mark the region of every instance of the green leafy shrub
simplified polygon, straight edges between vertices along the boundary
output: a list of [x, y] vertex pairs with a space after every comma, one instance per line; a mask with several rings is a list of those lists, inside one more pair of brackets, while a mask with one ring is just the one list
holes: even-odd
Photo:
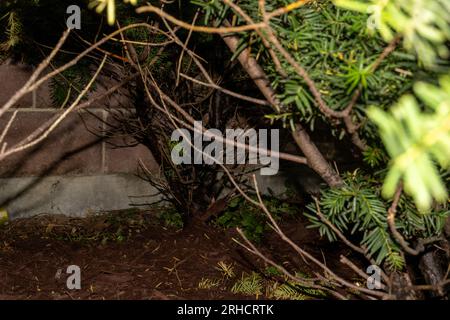
[[182, 215], [176, 210], [172, 207], [162, 207], [159, 212], [158, 217], [161, 222], [164, 226], [176, 229], [182, 229], [184, 225], [184, 223]]
[[[254, 241], [260, 241], [264, 234], [268, 230], [267, 217], [262, 211], [240, 197], [232, 200], [223, 214], [215, 220], [216, 224], [224, 228], [234, 228], [238, 227], [242, 229], [248, 238]], [[273, 215], [275, 219], [279, 220], [282, 218], [292, 217], [298, 213], [299, 209], [285, 202], [274, 197], [269, 197], [264, 197], [264, 202]]]

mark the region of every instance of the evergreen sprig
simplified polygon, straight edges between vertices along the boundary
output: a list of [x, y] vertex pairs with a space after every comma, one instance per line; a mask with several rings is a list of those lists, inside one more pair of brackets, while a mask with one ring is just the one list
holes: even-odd
[[[345, 184], [343, 188], [326, 189], [321, 192], [320, 211], [341, 233], [357, 240], [359, 245], [365, 246], [369, 254], [374, 257], [377, 263], [387, 262], [390, 267], [396, 269], [401, 269], [404, 264], [400, 248], [390, 234], [387, 222], [387, 210], [390, 204], [379, 195], [381, 187], [378, 179], [369, 176], [358, 171], [345, 175]], [[400, 200], [396, 225], [397, 229], [402, 233], [405, 239], [426, 238], [439, 234], [442, 230], [445, 220], [450, 214], [447, 208], [441, 207], [425, 214], [418, 211], [407, 196], [403, 195]], [[322, 236], [326, 236], [331, 241], [337, 241], [337, 236], [333, 230], [318, 217], [316, 203], [307, 206], [310, 212], [305, 214], [311, 222], [310, 227], [317, 228]]]
[[381, 137], [389, 155], [392, 159], [383, 188], [383, 196], [392, 197], [399, 181], [403, 180], [405, 187], [405, 191], [412, 195], [419, 209], [424, 210], [430, 209], [433, 199], [444, 203], [449, 197], [444, 183], [441, 178], [435, 162], [444, 168], [449, 168], [450, 162], [450, 76], [442, 77], [438, 87], [421, 81], [413, 87], [416, 94], [428, 108], [423, 113], [417, 100], [411, 95], [405, 95], [388, 113], [376, 107], [371, 107], [368, 112], [369, 116], [379, 127]]

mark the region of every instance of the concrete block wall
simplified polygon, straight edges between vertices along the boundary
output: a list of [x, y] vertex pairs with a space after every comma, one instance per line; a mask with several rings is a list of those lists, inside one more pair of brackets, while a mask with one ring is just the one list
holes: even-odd
[[[0, 161], [0, 207], [7, 210], [10, 218], [24, 217], [40, 214], [62, 214], [74, 216], [80, 216], [101, 211], [126, 209], [138, 204], [155, 202], [159, 197], [150, 197], [158, 191], [136, 176], [139, 158], [143, 161], [149, 170], [158, 171], [157, 166], [149, 150], [140, 145], [127, 148], [115, 148], [110, 144], [111, 140], [103, 140], [91, 132], [105, 131], [107, 124], [113, 120], [104, 108], [130, 108], [132, 101], [128, 98], [129, 93], [124, 89], [94, 103], [88, 110], [82, 110], [68, 115], [49, 137], [34, 147], [18, 153]], [[28, 94], [17, 102], [14, 109], [10, 109], [0, 119], [0, 132], [2, 132], [14, 112], [18, 110], [17, 116], [5, 138], [9, 147], [22, 140], [60, 111], [52, 106], [50, 84], [46, 82], [32, 94]], [[14, 93], [24, 85], [33, 72], [33, 68], [22, 64], [12, 64], [5, 62], [0, 65], [0, 107], [4, 105]], [[284, 175], [270, 176], [258, 176], [260, 190], [267, 193], [269, 188], [276, 193], [283, 193], [285, 179]], [[101, 74], [97, 79], [95, 91], [88, 94], [90, 98], [101, 94], [118, 82]], [[116, 144], [123, 145], [118, 138], [113, 138]], [[131, 137], [121, 137], [129, 142]]]
[[[148, 196], [156, 192], [150, 185], [136, 176], [139, 158], [152, 170], [157, 170], [156, 164], [149, 150], [140, 144], [134, 147], [117, 148], [111, 145], [110, 140], [104, 139], [95, 134], [105, 130], [110, 116], [104, 109], [97, 108], [70, 113], [53, 132], [42, 142], [34, 147], [14, 154], [0, 162], [0, 206], [6, 209], [11, 218], [24, 217], [44, 213], [51, 214], [56, 213], [77, 216], [100, 211], [132, 208], [134, 203], [152, 202], [156, 199]], [[52, 108], [20, 108], [10, 110], [0, 118], [0, 133], [14, 112], [18, 110], [16, 117], [4, 140], [9, 146], [16, 144], [54, 116], [59, 110]]]
[[[36, 146], [21, 152], [12, 155], [0, 162], [0, 177], [11, 177], [57, 175], [79, 175], [125, 173], [135, 173], [137, 166], [137, 159], [141, 158], [144, 162], [154, 167], [154, 161], [148, 149], [141, 145], [134, 147], [117, 148], [112, 145], [110, 140], [104, 139], [95, 134], [106, 130], [109, 119], [108, 112], [101, 109], [89, 109], [69, 114], [53, 132], [43, 141]], [[55, 109], [48, 109], [20, 108], [14, 121], [6, 136], [5, 141], [11, 146], [21, 141], [55, 115], [59, 111]], [[0, 120], [0, 128], [4, 128], [15, 110], [8, 111]]]

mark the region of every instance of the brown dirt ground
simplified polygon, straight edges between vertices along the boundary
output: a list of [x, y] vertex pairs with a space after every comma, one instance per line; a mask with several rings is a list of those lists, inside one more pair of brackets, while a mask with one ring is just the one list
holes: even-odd
[[[224, 277], [216, 267], [219, 262], [233, 263], [236, 277], [265, 267], [231, 239], [238, 238], [234, 230], [226, 231], [191, 222], [181, 231], [164, 228], [151, 211], [134, 213], [114, 213], [82, 219], [77, 219], [60, 216], [42, 216], [14, 221], [0, 227], [0, 299], [254, 299], [254, 296], [244, 296], [233, 294], [230, 289], [236, 280], [227, 280], [217, 288], [199, 289], [198, 283], [203, 279], [219, 279]], [[286, 223], [282, 227], [292, 239], [317, 257], [326, 257], [327, 266], [351, 278], [352, 274], [338, 263], [340, 254], [348, 254], [347, 249], [329, 244], [326, 240], [318, 238], [317, 232], [304, 227], [305, 222], [297, 219]], [[311, 274], [314, 266], [308, 265], [273, 235], [269, 235], [260, 246], [277, 261], [282, 262], [285, 267]], [[68, 290], [66, 286], [66, 267], [73, 264], [81, 267], [81, 290]]]

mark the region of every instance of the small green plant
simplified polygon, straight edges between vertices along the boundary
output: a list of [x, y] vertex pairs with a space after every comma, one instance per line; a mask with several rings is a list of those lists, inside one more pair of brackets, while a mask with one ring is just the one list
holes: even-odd
[[[300, 285], [296, 282], [289, 278], [278, 270], [277, 268], [271, 266], [265, 269], [265, 274], [268, 276], [281, 278], [281, 281], [275, 281], [270, 285], [267, 286], [267, 294], [266, 294], [269, 298], [273, 298], [283, 300], [304, 300], [311, 299], [311, 297], [317, 298], [320, 297], [327, 297], [326, 293], [321, 290], [312, 288], [305, 286]], [[309, 278], [311, 277], [307, 274], [299, 271], [295, 272], [295, 276], [299, 278]]]
[[[325, 292], [319, 289], [314, 289], [309, 287], [303, 286], [302, 286], [291, 280], [286, 277], [285, 278], [286, 284], [294, 288], [300, 293], [306, 296], [311, 297], [326, 297], [327, 295]], [[297, 271], [296, 273], [295, 271], [295, 276], [299, 278], [310, 278], [310, 276], [309, 275], [299, 271]]]
[[[250, 274], [243, 273], [241, 279], [236, 281], [231, 290], [232, 292], [250, 296], [254, 296], [258, 299], [262, 294], [267, 298], [271, 298], [283, 300], [306, 300], [312, 297], [326, 297], [326, 295], [323, 291], [299, 285], [294, 281], [285, 277], [281, 277], [281, 273], [275, 268], [270, 267], [265, 269], [265, 274], [269, 276], [270, 272], [273, 276], [280, 277], [280, 281], [277, 281], [263, 278], [259, 273], [253, 272]], [[296, 276], [304, 278], [309, 276], [299, 272], [296, 272]]]
[[[262, 239], [264, 232], [268, 230], [267, 219], [264, 213], [262, 213], [260, 209], [250, 204], [242, 198], [234, 198], [229, 204], [224, 214], [216, 219], [216, 224], [224, 228], [234, 228], [238, 227], [242, 229], [246, 235], [250, 240], [258, 242]], [[298, 209], [289, 204], [274, 197], [267, 196], [262, 198], [264, 198], [264, 202], [269, 210], [277, 220], [284, 217], [294, 216], [298, 211]]]
[[281, 271], [279, 271], [279, 269], [273, 266], [269, 266], [264, 270], [264, 274], [268, 276], [281, 276], [283, 275]]
[[6, 29], [5, 33], [6, 39], [4, 42], [0, 43], [0, 51], [7, 52], [11, 49], [18, 45], [23, 37], [22, 23], [15, 11], [9, 11], [2, 17], [0, 17], [0, 20], [6, 19]]
[[242, 294], [251, 296], [255, 296], [257, 300], [263, 293], [263, 281], [260, 275], [255, 272], [253, 272], [249, 275], [242, 274], [242, 277], [234, 285], [231, 290], [234, 293]]
[[235, 275], [233, 263], [227, 264], [227, 263], [223, 261], [219, 261], [221, 262], [218, 262], [218, 266], [215, 268], [218, 270], [222, 273], [223, 277], [223, 278], [230, 279], [228, 278], [233, 278]]
[[198, 288], [201, 289], [210, 289], [218, 287], [221, 283], [221, 281], [220, 279], [216, 279], [202, 278], [198, 285]]
[[184, 225], [184, 223], [182, 215], [173, 208], [171, 207], [160, 208], [163, 210], [159, 213], [158, 217], [162, 224], [166, 227], [168, 227], [178, 229], [182, 229]]
[[288, 284], [283, 284], [275, 283], [272, 289], [273, 289], [271, 296], [272, 297], [278, 300], [306, 300], [309, 298], [308, 297], [301, 293], [294, 287]]

